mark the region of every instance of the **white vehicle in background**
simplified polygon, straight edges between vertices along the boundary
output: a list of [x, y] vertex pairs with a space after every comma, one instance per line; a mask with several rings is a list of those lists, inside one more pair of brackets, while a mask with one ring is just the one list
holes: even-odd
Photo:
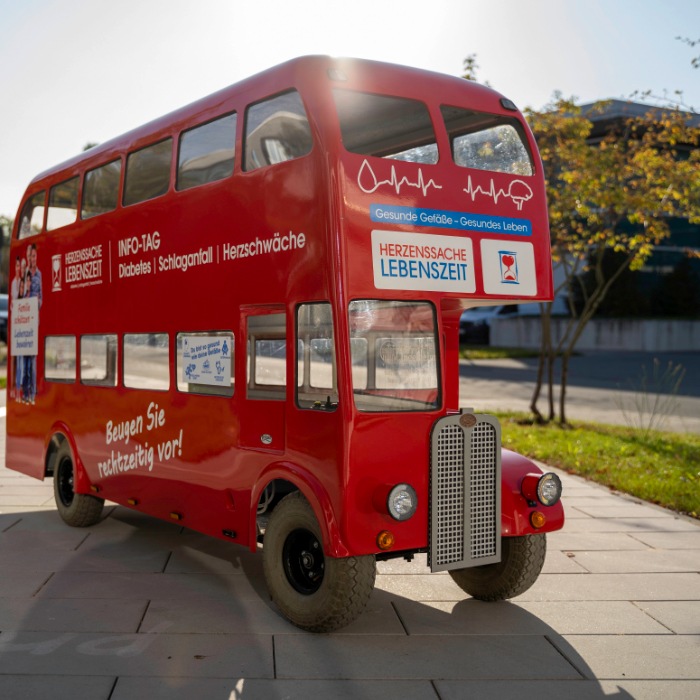
[[[462, 313], [460, 321], [460, 342], [468, 344], [483, 344], [488, 345], [490, 341], [490, 331], [491, 325], [494, 320], [513, 318], [520, 316], [539, 316], [541, 312], [541, 304], [537, 302], [521, 304], [512, 304], [478, 307], [468, 309]], [[569, 311], [566, 296], [557, 296], [552, 304], [552, 315], [568, 315]]]

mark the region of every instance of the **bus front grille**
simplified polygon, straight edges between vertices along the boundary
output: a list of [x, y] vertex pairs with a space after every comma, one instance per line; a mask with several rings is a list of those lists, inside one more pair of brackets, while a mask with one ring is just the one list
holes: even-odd
[[458, 415], [448, 416], [437, 421], [433, 429], [431, 441], [431, 523], [429, 560], [432, 571], [455, 569], [484, 565], [500, 561], [501, 507], [500, 489], [501, 481], [501, 451], [500, 426], [495, 418], [485, 415], [476, 415], [464, 411]]

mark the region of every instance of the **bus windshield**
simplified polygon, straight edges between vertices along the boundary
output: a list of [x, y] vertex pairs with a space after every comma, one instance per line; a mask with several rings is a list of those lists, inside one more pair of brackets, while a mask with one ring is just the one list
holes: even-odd
[[377, 300], [361, 300], [349, 303], [349, 312], [353, 391], [357, 408], [362, 411], [411, 411], [436, 409], [439, 404], [439, 379], [437, 361], [437, 340], [434, 307], [426, 302], [408, 302]]

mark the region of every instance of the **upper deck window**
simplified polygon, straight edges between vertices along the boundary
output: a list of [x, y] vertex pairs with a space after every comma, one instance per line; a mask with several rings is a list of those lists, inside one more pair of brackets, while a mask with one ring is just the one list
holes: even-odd
[[301, 157], [310, 152], [312, 147], [312, 139], [307, 116], [299, 92], [292, 91], [250, 106], [246, 111], [244, 154], [244, 170], [248, 171]]
[[43, 223], [45, 208], [45, 191], [42, 191], [32, 196], [24, 205], [20, 218], [20, 226], [18, 236], [20, 239], [39, 234], [43, 227]]
[[226, 178], [233, 174], [234, 165], [237, 114], [233, 113], [184, 132], [181, 136], [180, 141], [176, 189], [182, 190]]
[[169, 185], [172, 154], [172, 139], [168, 138], [162, 141], [132, 153], [127, 157], [125, 188], [123, 201], [124, 205], [130, 205], [163, 195], [167, 190]]
[[87, 172], [84, 180], [83, 195], [81, 210], [81, 219], [87, 219], [113, 210], [117, 207], [121, 170], [121, 160], [116, 160]]
[[74, 177], [51, 188], [49, 195], [49, 205], [47, 217], [47, 230], [50, 231], [71, 224], [77, 220], [79, 177]]
[[521, 124], [515, 119], [448, 106], [441, 106], [442, 115], [451, 141], [453, 158], [456, 165], [481, 170], [519, 175], [533, 175], [533, 162]]
[[426, 105], [419, 101], [403, 98], [349, 91], [337, 89], [333, 91], [341, 129], [343, 144], [348, 151], [360, 154], [427, 164], [438, 163], [438, 152], [434, 130]]

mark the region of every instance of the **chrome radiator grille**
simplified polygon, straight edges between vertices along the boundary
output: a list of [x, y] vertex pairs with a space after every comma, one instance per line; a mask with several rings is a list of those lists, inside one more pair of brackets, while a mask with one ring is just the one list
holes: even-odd
[[500, 491], [501, 477], [500, 426], [494, 417], [463, 412], [437, 421], [433, 430], [431, 443], [431, 509], [430, 566], [433, 571], [455, 569], [483, 565], [500, 561]]

